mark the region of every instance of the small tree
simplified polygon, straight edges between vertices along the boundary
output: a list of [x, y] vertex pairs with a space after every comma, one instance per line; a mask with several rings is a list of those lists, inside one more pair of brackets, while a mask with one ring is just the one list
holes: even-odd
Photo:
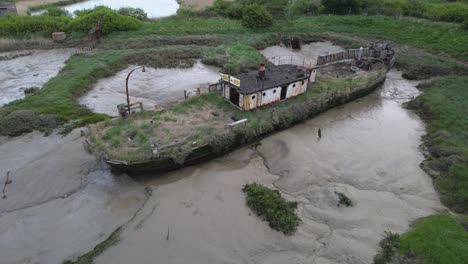
[[248, 5], [244, 10], [242, 21], [242, 25], [248, 28], [264, 28], [272, 25], [273, 23], [273, 18], [271, 14], [263, 7], [259, 5], [255, 4], [251, 4], [253, 5]]

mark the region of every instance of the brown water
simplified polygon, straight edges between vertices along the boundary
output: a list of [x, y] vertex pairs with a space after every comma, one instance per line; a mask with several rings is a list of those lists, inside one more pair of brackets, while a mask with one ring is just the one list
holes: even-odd
[[[412, 221], [442, 209], [429, 177], [418, 166], [423, 157], [417, 148], [425, 128], [416, 115], [402, 108], [400, 103], [418, 94], [413, 83], [403, 80], [399, 72], [391, 71], [383, 88], [369, 96], [323, 114], [306, 122], [264, 139], [256, 150], [246, 147], [213, 161], [156, 177], [139, 178], [141, 184], [154, 186], [154, 193], [142, 210], [124, 229], [121, 242], [105, 252], [98, 258], [96, 263], [203, 263], [370, 263], [377, 250], [377, 245], [385, 231], [404, 232]], [[287, 236], [272, 230], [246, 207], [241, 187], [246, 183], [254, 181], [277, 188], [289, 199], [299, 202], [299, 215], [303, 221], [294, 236]], [[334, 191], [346, 193], [356, 205], [350, 208], [337, 207], [338, 198]], [[322, 128], [323, 136], [319, 141], [317, 137], [317, 129]]]

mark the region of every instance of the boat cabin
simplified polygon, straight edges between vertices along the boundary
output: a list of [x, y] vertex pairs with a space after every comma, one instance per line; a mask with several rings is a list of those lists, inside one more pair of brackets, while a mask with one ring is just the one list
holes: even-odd
[[0, 2], [0, 17], [1, 17], [7, 14], [12, 14], [16, 15], [18, 14], [16, 8], [15, 4], [11, 2]]
[[230, 76], [226, 74], [221, 74], [221, 80], [224, 99], [244, 111], [249, 111], [262, 106], [281, 101], [297, 96], [306, 92], [307, 88], [308, 82], [315, 82], [316, 70], [293, 65], [281, 65], [265, 68], [265, 64], [261, 64], [258, 72], [253, 72], [245, 73], [234, 76]]

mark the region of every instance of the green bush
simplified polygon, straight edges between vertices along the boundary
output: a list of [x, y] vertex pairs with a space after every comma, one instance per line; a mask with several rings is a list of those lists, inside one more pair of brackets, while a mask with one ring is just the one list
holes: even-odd
[[142, 23], [138, 20], [132, 17], [122, 15], [115, 11], [111, 9], [106, 7], [100, 6], [91, 11], [87, 10], [84, 10], [74, 13], [78, 16], [69, 24], [69, 29], [83, 32], [87, 32], [94, 28], [101, 14], [103, 18], [102, 32], [105, 34], [116, 31], [123, 31], [136, 30], [141, 27]]
[[273, 23], [273, 18], [271, 14], [263, 7], [256, 4], [254, 4], [246, 7], [244, 10], [242, 21], [242, 25], [245, 27], [250, 28], [264, 28], [272, 25]]
[[66, 10], [59, 8], [55, 7], [52, 7], [48, 8], [46, 13], [45, 14], [45, 15], [58, 17], [61, 16], [70, 16], [70, 13]]
[[146, 20], [147, 18], [147, 14], [143, 9], [139, 8], [125, 7], [123, 7], [119, 9], [118, 12], [123, 15], [128, 16], [135, 18], [139, 20]]
[[429, 19], [436, 20], [451, 22], [460, 22], [458, 23], [464, 22], [467, 17], [468, 19], [468, 5], [463, 3], [457, 2], [458, 3], [453, 3], [439, 4], [430, 6], [426, 12], [425, 12], [424, 16]]
[[19, 35], [31, 33], [43, 33], [50, 34], [54, 32], [61, 31], [66, 31], [67, 26], [71, 20], [71, 18], [64, 16], [57, 17], [47, 16], [20, 16], [6, 15], [0, 19], [0, 36], [6, 36]]
[[271, 228], [275, 229], [289, 235], [293, 234], [296, 230], [300, 220], [294, 211], [298, 204], [294, 202], [288, 202], [282, 197], [278, 191], [274, 191], [260, 184], [253, 183], [244, 185], [242, 190], [247, 195], [246, 197], [247, 205], [259, 216], [268, 222]]

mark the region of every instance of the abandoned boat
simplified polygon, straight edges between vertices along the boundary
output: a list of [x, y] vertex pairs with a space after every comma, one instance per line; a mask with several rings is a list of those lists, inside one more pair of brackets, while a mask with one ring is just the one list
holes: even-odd
[[102, 122], [90, 127], [89, 134], [85, 142], [86, 147], [100, 157], [116, 171], [131, 172], [156, 172], [167, 171], [194, 164], [217, 157], [236, 148], [252, 142], [275, 131], [287, 128], [316, 114], [366, 95], [375, 90], [385, 79], [386, 72], [392, 67], [395, 61], [395, 54], [390, 44], [386, 43], [374, 45], [368, 48], [355, 49], [319, 57], [316, 66], [290, 64], [273, 66], [261, 64], [258, 71], [245, 73], [233, 76], [221, 72], [219, 82], [213, 91], [189, 98], [185, 101], [158, 111], [144, 111], [137, 113], [130, 113], [123, 117]]

